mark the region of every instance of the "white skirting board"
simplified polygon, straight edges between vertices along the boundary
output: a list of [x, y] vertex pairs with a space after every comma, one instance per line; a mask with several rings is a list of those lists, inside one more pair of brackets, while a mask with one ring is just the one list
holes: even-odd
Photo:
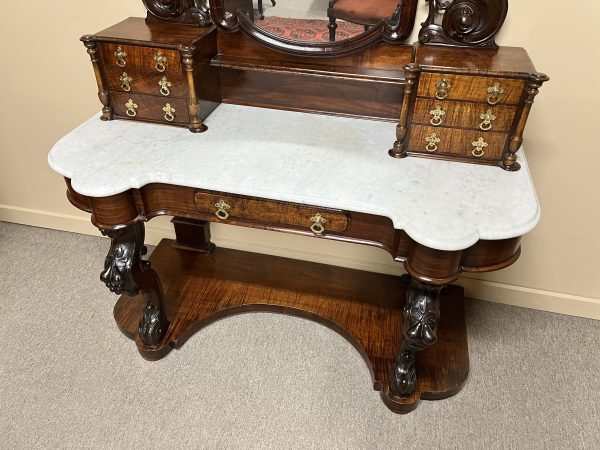
[[[264, 231], [218, 224], [211, 224], [212, 240], [217, 246], [304, 260], [375, 272], [399, 275], [403, 273], [401, 265], [392, 261], [387, 253], [377, 248]], [[600, 320], [600, 299], [584, 297], [468, 278], [468, 274], [461, 278], [457, 284], [464, 286], [467, 297], [517, 306]], [[77, 233], [99, 236], [99, 231], [89, 222], [89, 216], [84, 215], [78, 216], [4, 205], [0, 205], [0, 221], [10, 222]], [[174, 232], [167, 218], [158, 218], [146, 224], [146, 244], [155, 245], [163, 238], [175, 238]]]

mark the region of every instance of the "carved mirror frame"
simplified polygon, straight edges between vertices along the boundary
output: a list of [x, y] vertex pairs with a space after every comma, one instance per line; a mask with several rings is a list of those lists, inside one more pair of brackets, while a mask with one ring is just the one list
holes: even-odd
[[224, 4], [226, 0], [210, 0], [210, 13], [214, 23], [225, 31], [234, 32], [239, 30], [268, 47], [288, 53], [309, 56], [338, 56], [356, 52], [380, 42], [395, 43], [401, 43], [407, 40], [411, 34], [414, 26], [418, 0], [399, 0], [397, 5], [391, 17], [373, 26], [367, 31], [356, 36], [339, 42], [306, 43], [277, 36], [255, 25], [250, 19], [240, 12], [233, 14], [225, 11]]
[[[225, 0], [210, 0], [207, 7], [207, 0], [142, 0], [148, 12], [147, 20], [199, 26], [209, 26], [213, 24], [225, 32], [242, 32], [269, 48], [287, 53], [305, 56], [330, 57], [354, 53], [381, 42], [396, 44], [404, 43], [411, 35], [414, 25], [419, 0], [399, 0], [391, 17], [373, 26], [367, 31], [356, 36], [342, 41], [317, 43], [303, 42], [280, 37], [260, 28], [249, 18], [240, 11], [233, 13], [225, 10]], [[460, 47], [497, 48], [494, 38], [504, 22], [508, 9], [508, 0], [426, 0], [429, 4], [429, 14], [419, 33], [419, 40], [422, 44]]]

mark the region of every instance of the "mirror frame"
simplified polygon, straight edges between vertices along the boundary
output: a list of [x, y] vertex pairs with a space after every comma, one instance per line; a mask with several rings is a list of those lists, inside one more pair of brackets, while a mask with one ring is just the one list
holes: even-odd
[[305, 56], [326, 57], [342, 56], [357, 52], [381, 42], [396, 44], [404, 43], [411, 35], [414, 25], [417, 7], [419, 0], [398, 0], [398, 4], [390, 19], [381, 21], [369, 30], [354, 37], [337, 42], [314, 43], [298, 41], [280, 37], [260, 28], [241, 12], [232, 13], [225, 11], [225, 0], [210, 0], [210, 15], [214, 24], [225, 32], [242, 32], [269, 48], [286, 53]]

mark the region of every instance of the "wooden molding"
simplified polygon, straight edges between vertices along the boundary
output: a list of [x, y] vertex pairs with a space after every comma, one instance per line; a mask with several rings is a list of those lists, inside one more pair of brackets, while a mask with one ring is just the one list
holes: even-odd
[[[404, 273], [399, 265], [380, 249], [361, 246], [362, 253], [343, 251], [350, 248], [355, 250], [358, 246], [337, 242], [320, 242], [319, 251], [310, 250], [305, 244], [307, 240], [301, 237], [217, 224], [211, 225], [212, 239], [217, 246], [317, 262], [368, 271], [398, 275]], [[600, 320], [600, 299], [493, 282], [473, 278], [464, 273], [458, 283], [465, 288], [466, 297], [521, 307]], [[95, 236], [99, 236], [98, 230], [90, 223], [88, 214], [72, 215], [0, 204], [0, 221], [9, 222]], [[155, 245], [163, 238], [175, 238], [172, 227], [165, 218], [164, 224], [155, 219], [146, 226], [146, 244]]]

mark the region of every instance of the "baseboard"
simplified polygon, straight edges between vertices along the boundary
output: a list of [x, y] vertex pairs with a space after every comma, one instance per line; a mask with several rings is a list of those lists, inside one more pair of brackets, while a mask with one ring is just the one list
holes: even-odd
[[[393, 261], [385, 251], [376, 248], [338, 242], [318, 240], [299, 236], [276, 233], [217, 224], [212, 224], [211, 229], [213, 240], [218, 246], [322, 263], [374, 272], [398, 275], [403, 273], [401, 266]], [[467, 297], [516, 306], [600, 320], [600, 299], [576, 296], [567, 294], [475, 279], [466, 275], [457, 283], [463, 286]], [[83, 234], [99, 236], [99, 231], [89, 222], [89, 216], [84, 215], [78, 216], [16, 207], [0, 204], [0, 221], [10, 222]], [[174, 238], [174, 232], [165, 218], [149, 222], [146, 228], [146, 244], [155, 245], [163, 238]]]

